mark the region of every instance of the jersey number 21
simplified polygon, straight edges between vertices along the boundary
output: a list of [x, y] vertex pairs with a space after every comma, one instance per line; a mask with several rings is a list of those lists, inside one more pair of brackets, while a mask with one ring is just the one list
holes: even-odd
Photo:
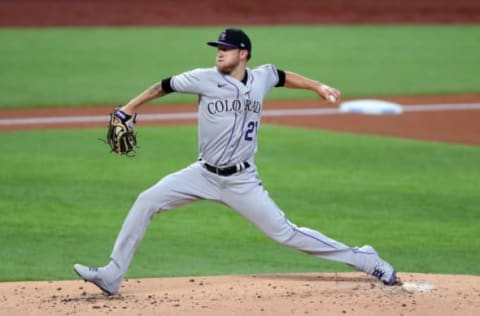
[[250, 121], [247, 125], [247, 129], [245, 135], [245, 140], [248, 141], [252, 141], [257, 131], [258, 126], [258, 122], [256, 121]]

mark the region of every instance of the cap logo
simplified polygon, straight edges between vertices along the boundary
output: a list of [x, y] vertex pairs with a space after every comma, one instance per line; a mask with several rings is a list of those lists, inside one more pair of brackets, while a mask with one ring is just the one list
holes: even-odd
[[221, 41], [225, 41], [226, 37], [226, 33], [224, 30], [220, 35], [219, 40]]
[[240, 44], [240, 48], [241, 46], [242, 48], [246, 46], [245, 45], [243, 42]]

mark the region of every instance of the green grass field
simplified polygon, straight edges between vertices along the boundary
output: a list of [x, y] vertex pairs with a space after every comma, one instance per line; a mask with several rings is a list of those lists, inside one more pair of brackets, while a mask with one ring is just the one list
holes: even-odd
[[[401, 271], [441, 273], [480, 274], [480, 268], [474, 263], [480, 261], [478, 234], [479, 228], [480, 148], [271, 126], [262, 126], [257, 160], [266, 189], [296, 224], [318, 229], [328, 235], [351, 245], [372, 244]], [[2, 142], [8, 145], [8, 151], [0, 157], [0, 183], [2, 219], [0, 226], [1, 251], [0, 280], [26, 280], [71, 279], [75, 277], [71, 269], [74, 262], [98, 265], [106, 262], [123, 219], [137, 195], [165, 175], [187, 165], [196, 159], [196, 127], [173, 127], [139, 128], [141, 147], [137, 156], [131, 159], [110, 154], [105, 145], [96, 139], [104, 135], [104, 129], [1, 133]], [[316, 271], [352, 271], [344, 266], [317, 259], [273, 243], [233, 211], [212, 202], [202, 201], [155, 217], [135, 257], [128, 277]]]
[[[257, 162], [264, 184], [274, 199], [296, 224], [313, 228], [350, 245], [372, 244], [401, 271], [441, 273], [480, 274], [479, 262], [480, 200], [480, 148], [474, 147], [268, 126], [262, 126]], [[106, 263], [121, 224], [136, 196], [164, 176], [187, 165], [197, 158], [196, 127], [178, 127], [138, 128], [141, 148], [136, 158], [130, 159], [110, 154], [106, 145], [97, 140], [105, 135], [105, 129], [2, 132], [0, 138], [4, 147], [0, 159], [0, 253], [0, 281], [69, 279], [76, 278], [71, 267], [76, 262], [98, 265]], [[124, 103], [151, 84], [163, 78], [188, 69], [214, 65], [214, 51], [203, 43], [216, 37], [220, 28], [180, 28], [0, 29], [0, 108], [20, 108], [51, 106]], [[341, 89], [344, 96], [480, 93], [479, 25], [408, 26], [343, 26], [245, 27], [254, 42], [252, 66], [270, 62], [281, 68], [299, 72], [326, 82]], [[269, 240], [233, 211], [212, 202], [203, 201], [157, 216], [149, 228], [127, 276], [131, 277], [315, 271], [351, 271], [344, 266], [320, 260], [277, 245]], [[269, 98], [314, 98], [313, 93], [276, 88]], [[196, 98], [171, 95], [160, 102], [195, 101]]]
[[[193, 28], [118, 28], [0, 29], [0, 108], [97, 104], [123, 104], [150, 85], [164, 78], [193, 68], [214, 66], [215, 50], [205, 44], [208, 40], [216, 39], [221, 27], [197, 27]], [[280, 68], [298, 72], [326, 82], [341, 89], [346, 97], [416, 94], [448, 94], [480, 92], [480, 64], [477, 59], [480, 54], [480, 25], [373, 26], [312, 26], [244, 27], [253, 40], [253, 56], [250, 66], [272, 62]], [[294, 98], [316, 98], [312, 93], [277, 89], [268, 97], [277, 99]], [[165, 98], [166, 102], [189, 101], [195, 98], [176, 95]]]

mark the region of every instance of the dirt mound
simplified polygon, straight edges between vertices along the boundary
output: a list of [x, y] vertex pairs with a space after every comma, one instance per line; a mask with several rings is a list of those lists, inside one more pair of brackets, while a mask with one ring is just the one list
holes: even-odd
[[94, 285], [80, 281], [20, 282], [10, 282], [0, 283], [0, 315], [103, 315], [107, 314], [124, 315], [277, 315], [401, 315], [477, 315], [480, 308], [480, 276], [398, 273], [404, 284], [388, 287], [361, 273], [310, 273], [305, 274], [248, 275], [240, 276], [212, 276], [145, 279], [131, 279], [124, 282], [119, 294], [112, 296], [103, 295]]

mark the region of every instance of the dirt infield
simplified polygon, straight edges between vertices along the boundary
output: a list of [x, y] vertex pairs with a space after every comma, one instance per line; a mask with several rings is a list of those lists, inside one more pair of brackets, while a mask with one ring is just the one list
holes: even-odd
[[[378, 116], [353, 114], [333, 115], [311, 115], [307, 114], [295, 116], [267, 116], [262, 118], [263, 123], [303, 127], [344, 132], [370, 134], [376, 135], [472, 145], [480, 146], [480, 109], [464, 109], [454, 110], [457, 104], [475, 104], [480, 105], [480, 95], [457, 95], [455, 96], [432, 96], [398, 97], [380, 98], [388, 101], [397, 102], [402, 105], [422, 105], [431, 106], [437, 104], [452, 104], [452, 109], [433, 111], [405, 112], [401, 115], [388, 115]], [[0, 110], [0, 131], [25, 130], [48, 128], [80, 128], [105, 127], [107, 116], [114, 106], [91, 106], [75, 108], [53, 108], [10, 110]], [[186, 105], [151, 105], [144, 107], [139, 115], [137, 127], [162, 124], [167, 125], [196, 124], [196, 118], [182, 119], [143, 120], [142, 115], [149, 114], [166, 115], [197, 112], [197, 106], [193, 104]], [[311, 109], [330, 108], [325, 101], [317, 100], [310, 101], [270, 101], [265, 104], [264, 110], [293, 109]], [[105, 115], [105, 120], [93, 121], [87, 119], [81, 122], [74, 122], [72, 118]], [[27, 124], [15, 124], [14, 120], [31, 119]], [[47, 118], [58, 119], [55, 123], [45, 123]], [[4, 124], [9, 118], [13, 121], [10, 125]]]
[[[480, 315], [480, 276], [416, 274], [399, 271], [403, 286], [386, 287], [360, 273], [333, 273], [164, 278], [152, 279], [132, 279], [125, 281], [118, 296], [106, 296], [93, 286], [82, 281], [18, 282], [0, 282], [0, 315], [223, 315], [369, 315]], [[215, 0], [197, 1], [149, 0], [123, 1], [105, 0], [101, 1], [15, 0], [0, 0], [0, 27], [132, 25], [207, 25], [315, 23], [480, 23], [480, 2], [475, 0], [382, 0], [294, 1], [284, 0], [247, 0], [235, 2]], [[412, 112], [397, 116], [373, 116], [351, 115], [266, 117], [263, 122], [347, 132], [362, 133], [480, 146], [480, 110]], [[94, 115], [107, 115], [113, 106], [62, 109], [0, 110], [0, 119], [63, 117]], [[393, 97], [381, 99], [398, 102], [404, 105], [480, 103], [480, 95], [453, 96]], [[105, 122], [1, 125], [0, 131], [51, 128], [83, 128], [105, 126]], [[266, 102], [265, 109], [318, 108], [326, 105], [318, 101]], [[157, 105], [143, 108], [142, 113], [154, 113], [191, 112], [196, 110], [195, 105], [179, 106]], [[139, 119], [139, 126], [158, 124], [193, 124], [195, 120], [168, 120], [143, 122]]]
[[0, 283], [0, 314], [5, 315], [158, 315], [166, 316], [191, 315], [223, 316], [228, 315], [270, 315], [274, 316], [309, 315], [423, 315], [456, 315], [469, 316], [477, 315], [480, 310], [480, 276], [453, 276], [401, 273], [400, 276], [405, 282], [403, 286], [386, 287], [359, 273], [317, 274], [261, 275], [193, 277], [129, 280], [125, 282], [120, 295], [108, 296], [103, 294], [93, 285], [79, 281], [34, 282], [26, 283]]

